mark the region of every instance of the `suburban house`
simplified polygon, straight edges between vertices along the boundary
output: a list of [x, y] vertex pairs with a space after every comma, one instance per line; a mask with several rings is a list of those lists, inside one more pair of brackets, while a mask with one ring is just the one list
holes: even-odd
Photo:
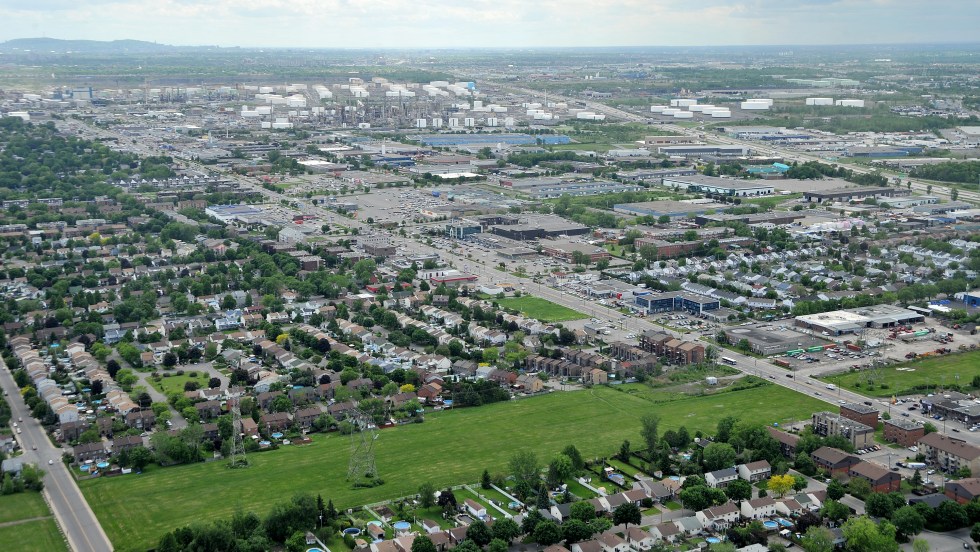
[[486, 507], [482, 505], [471, 499], [465, 499], [464, 504], [466, 510], [469, 514], [481, 520], [487, 518], [487, 512]]
[[782, 431], [772, 427], [767, 427], [767, 430], [774, 439], [779, 443], [782, 454], [788, 458], [795, 459], [796, 455], [796, 450], [799, 439], [799, 436]]
[[720, 532], [726, 530], [740, 519], [740, 511], [734, 502], [729, 502], [723, 505], [711, 507], [696, 513], [696, 516], [705, 528], [713, 531]]
[[731, 482], [739, 478], [739, 474], [735, 467], [731, 468], [727, 468], [706, 473], [705, 476], [705, 481], [709, 487], [718, 488], [725, 488]]
[[113, 454], [117, 454], [143, 446], [143, 439], [138, 435], [129, 435], [115, 438], [112, 443], [112, 448]]
[[778, 499], [775, 506], [776, 512], [784, 516], [790, 516], [794, 517], [802, 514], [805, 509], [795, 498], [790, 497], [788, 498]]
[[741, 513], [744, 518], [751, 519], [762, 519], [771, 517], [776, 514], [776, 502], [770, 497], [762, 497], [760, 498], [744, 501], [741, 503]]
[[665, 541], [671, 543], [676, 542], [678, 535], [682, 533], [680, 529], [674, 522], [665, 522], [656, 525], [651, 528], [651, 534], [656, 541]]
[[686, 517], [680, 518], [674, 522], [683, 533], [689, 536], [699, 535], [703, 532], [704, 528], [700, 521], [694, 516], [690, 516]]
[[611, 531], [607, 531], [596, 536], [596, 541], [599, 542], [602, 547], [603, 552], [630, 552], [630, 545], [621, 537]]
[[771, 467], [766, 459], [746, 464], [741, 464], [737, 466], [738, 474], [739, 478], [750, 482], [754, 482], [767, 479], [771, 476]]
[[295, 414], [295, 419], [298, 424], [305, 429], [310, 429], [313, 423], [322, 413], [321, 409], [315, 405], [298, 410]]
[[272, 413], [262, 415], [259, 422], [260, 426], [264, 427], [271, 432], [284, 430], [290, 425], [291, 421], [289, 414], [284, 412]]
[[657, 541], [650, 532], [646, 531], [635, 525], [631, 525], [627, 530], [625, 534], [626, 541], [633, 550], [640, 552], [650, 550], [655, 543]]
[[105, 458], [107, 455], [103, 444], [100, 440], [99, 442], [80, 444], [72, 448], [76, 463], [82, 463], [89, 460], [95, 460]]

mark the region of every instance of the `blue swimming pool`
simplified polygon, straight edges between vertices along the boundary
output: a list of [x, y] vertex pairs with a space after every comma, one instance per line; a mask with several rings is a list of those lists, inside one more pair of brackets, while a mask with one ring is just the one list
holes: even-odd
[[411, 524], [406, 521], [397, 521], [392, 524], [392, 527], [397, 531], [407, 531], [411, 528]]
[[775, 521], [783, 527], [788, 528], [789, 528], [793, 527], [793, 523], [790, 521], [783, 518], [779, 518]]
[[764, 527], [767, 529], [773, 530], [778, 528], [778, 524], [776, 522], [767, 520], [763, 522]]
[[704, 540], [710, 544], [716, 544], [721, 542], [720, 538], [714, 537], [709, 537]]

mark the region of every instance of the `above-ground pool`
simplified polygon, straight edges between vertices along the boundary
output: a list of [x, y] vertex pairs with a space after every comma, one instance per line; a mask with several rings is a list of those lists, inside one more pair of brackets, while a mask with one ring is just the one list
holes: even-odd
[[110, 464], [107, 462], [100, 462], [95, 465], [100, 469], [103, 469], [108, 468]]
[[263, 440], [259, 442], [260, 447], [261, 446], [270, 446], [272, 442]]
[[343, 532], [345, 535], [358, 536], [361, 532], [360, 528], [354, 527], [351, 527], [344, 529]]
[[88, 472], [90, 470], [90, 466], [88, 465], [83, 465], [79, 466], [79, 469], [84, 472]]
[[776, 521], [778, 524], [786, 528], [790, 528], [793, 527], [793, 523], [790, 521], [783, 518], [778, 518]]
[[714, 537], [708, 537], [704, 540], [709, 543], [712, 544], [716, 544], [721, 542], [720, 538]]
[[778, 528], [778, 524], [776, 522], [767, 520], [763, 522], [763, 524], [766, 529], [773, 530], [777, 528]]
[[309, 552], [323, 552], [323, 550], [318, 548], [310, 548], [306, 551]]
[[411, 524], [406, 521], [397, 521], [392, 524], [392, 527], [397, 531], [407, 531], [411, 528]]
[[276, 439], [280, 439], [282, 438], [284, 434], [279, 432], [275, 432], [277, 433], [272, 433], [271, 436], [272, 437]]

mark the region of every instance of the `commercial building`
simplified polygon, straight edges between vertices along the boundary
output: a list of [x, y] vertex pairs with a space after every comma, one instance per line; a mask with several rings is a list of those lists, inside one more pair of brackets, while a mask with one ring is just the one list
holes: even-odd
[[884, 430], [883, 435], [884, 439], [890, 442], [893, 442], [905, 447], [913, 446], [925, 435], [924, 430], [924, 426], [916, 422], [902, 418], [894, 418], [896, 419], [884, 420], [883, 425]]
[[831, 412], [824, 411], [811, 414], [811, 419], [814, 433], [823, 436], [837, 436], [844, 437], [857, 449], [866, 447], [874, 444], [874, 429], [864, 424], [843, 417]]
[[509, 223], [495, 225], [490, 228], [492, 233], [511, 239], [521, 241], [533, 240], [545, 238], [557, 238], [563, 236], [572, 236], [588, 234], [591, 228], [553, 215], [526, 215], [519, 218], [512, 219]]
[[758, 325], [738, 326], [724, 330], [726, 337], [731, 344], [737, 344], [743, 340], [747, 341], [751, 350], [757, 354], [770, 355], [785, 353], [789, 351], [802, 350], [812, 347], [823, 346], [826, 342], [811, 336], [786, 328], [777, 328], [763, 324]]
[[852, 187], [850, 188], [838, 188], [820, 191], [810, 191], [804, 193], [804, 200], [808, 202], [839, 202], [862, 201], [869, 198], [875, 199], [888, 198], [906, 197], [911, 195], [911, 191], [903, 188], [881, 187]]
[[397, 248], [388, 238], [380, 236], [366, 236], [358, 239], [358, 244], [366, 254], [376, 257], [388, 257], [396, 254]]
[[867, 328], [886, 328], [924, 322], [924, 315], [906, 309], [890, 305], [879, 305], [852, 309], [834, 311], [812, 315], [805, 315], [796, 317], [794, 323], [798, 327], [823, 332], [827, 335], [836, 336], [849, 333], [858, 333]]
[[655, 201], [620, 204], [615, 204], [613, 208], [614, 212], [643, 216], [651, 216], [655, 217], [666, 216], [673, 218], [682, 218], [703, 215], [709, 211], [722, 211], [732, 208], [728, 205], [707, 201], [684, 201], [663, 200]]
[[673, 292], [664, 294], [649, 294], [637, 295], [634, 300], [634, 304], [648, 314], [660, 312], [685, 311], [695, 314], [700, 314], [720, 307], [720, 302], [713, 298], [691, 294]]
[[669, 187], [679, 187], [688, 191], [735, 197], [751, 197], [771, 195], [775, 192], [773, 186], [757, 181], [750, 181], [697, 175], [692, 176], [668, 177], [663, 178], [663, 185]]
[[612, 256], [605, 249], [585, 243], [566, 240], [542, 240], [538, 241], [544, 254], [561, 260], [568, 263], [574, 263], [577, 257], [587, 259], [589, 263], [593, 263], [603, 259], [608, 259]]
[[448, 237], [458, 239], [464, 239], [472, 235], [482, 233], [482, 226], [477, 222], [464, 219], [446, 224], [446, 233]]
[[686, 157], [699, 157], [707, 155], [718, 156], [744, 156], [750, 153], [750, 148], [744, 146], [728, 145], [680, 145], [676, 146], [663, 146], [657, 148], [658, 153], [662, 155]]
[[923, 436], [917, 441], [921, 453], [925, 455], [927, 462], [946, 473], [953, 473], [963, 467], [967, 467], [974, 473], [980, 473], [980, 448], [967, 443], [962, 440], [949, 437], [938, 432], [934, 432]]

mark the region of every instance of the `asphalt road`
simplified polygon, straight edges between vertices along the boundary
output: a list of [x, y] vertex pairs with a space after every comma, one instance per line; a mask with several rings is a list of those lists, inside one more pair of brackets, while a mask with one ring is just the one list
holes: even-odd
[[39, 422], [31, 416], [8, 369], [0, 358], [0, 384], [7, 395], [6, 399], [12, 410], [12, 420], [23, 419], [17, 424], [23, 433], [15, 435], [24, 451], [23, 460], [28, 463], [35, 463], [46, 472], [44, 479], [44, 493], [56, 519], [72, 550], [76, 552], [108, 552], [114, 548], [62, 460], [63, 449], [54, 446], [45, 433]]

